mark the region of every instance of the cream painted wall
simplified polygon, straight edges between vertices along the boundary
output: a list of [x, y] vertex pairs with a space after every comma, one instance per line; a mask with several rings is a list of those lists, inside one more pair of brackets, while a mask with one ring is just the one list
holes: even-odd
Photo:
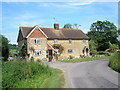
[[[36, 38], [28, 38], [27, 41], [27, 48], [29, 55], [30, 53], [30, 59], [33, 55], [35, 61], [38, 59], [43, 60], [41, 59], [46, 58], [47, 42], [47, 39], [45, 38], [37, 38], [40, 39], [40, 44], [35, 44], [34, 41]], [[39, 56], [33, 54], [35, 53], [31, 50], [30, 49], [30, 48], [33, 47], [35, 51], [42, 51], [42, 54]]]
[[[87, 41], [86, 39], [84, 43], [83, 40], [72, 40], [72, 42], [70, 45], [68, 40], [58, 40], [58, 44], [61, 44], [64, 48], [64, 50], [62, 54], [61, 55], [62, 58], [69, 57], [70, 55], [76, 57], [74, 58], [79, 58], [81, 54], [82, 56], [83, 54], [83, 50], [86, 45], [89, 49], [88, 39]], [[48, 41], [52, 46], [54, 44], [54, 40], [48, 40]], [[72, 53], [68, 53], [68, 49], [72, 49], [74, 51]]]

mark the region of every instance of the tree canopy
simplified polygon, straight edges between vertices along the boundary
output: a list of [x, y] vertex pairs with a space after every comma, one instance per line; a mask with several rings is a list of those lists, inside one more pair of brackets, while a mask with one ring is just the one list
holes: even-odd
[[74, 25], [67, 23], [69, 24], [65, 24], [63, 28], [74, 29], [78, 29], [81, 25], [76, 24], [72, 24]]
[[109, 42], [111, 42], [113, 44], [118, 44], [118, 40], [117, 39], [118, 35], [118, 31], [116, 26], [112, 23], [108, 21], [96, 21], [98, 22], [93, 22], [95, 23], [91, 24], [90, 30], [87, 35], [91, 38], [90, 39], [94, 40], [98, 45], [97, 48], [98, 51], [103, 51], [109, 48]]
[[2, 56], [4, 61], [6, 61], [8, 59], [9, 55], [9, 47], [8, 43], [9, 43], [8, 39], [2, 35], [0, 35], [0, 40], [1, 42], [0, 49], [2, 52]]

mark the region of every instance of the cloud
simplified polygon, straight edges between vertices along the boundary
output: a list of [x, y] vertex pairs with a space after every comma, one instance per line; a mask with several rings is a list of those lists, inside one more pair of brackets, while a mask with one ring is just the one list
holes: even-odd
[[69, 3], [69, 5], [87, 5], [92, 3]]
[[[56, 0], [0, 0], [0, 1], [5, 2], [82, 2], [83, 3], [91, 1], [89, 0], [58, 0], [60, 1]], [[119, 0], [96, 0], [96, 2], [119, 2]]]
[[52, 7], [65, 8], [70, 8], [77, 9], [77, 7], [69, 4], [70, 3], [58, 3], [52, 2], [54, 3], [43, 3], [42, 6], [47, 7]]

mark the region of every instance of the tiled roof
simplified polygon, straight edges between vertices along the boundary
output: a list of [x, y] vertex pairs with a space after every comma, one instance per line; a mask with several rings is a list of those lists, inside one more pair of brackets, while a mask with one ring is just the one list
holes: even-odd
[[[48, 37], [48, 39], [89, 39], [89, 37], [84, 34], [80, 29], [71, 29], [59, 28], [59, 30], [55, 30], [54, 28], [44, 28], [40, 27], [40, 28]], [[24, 38], [26, 38], [27, 35], [32, 31], [34, 27], [20, 27], [19, 36], [18, 37], [18, 41]]]

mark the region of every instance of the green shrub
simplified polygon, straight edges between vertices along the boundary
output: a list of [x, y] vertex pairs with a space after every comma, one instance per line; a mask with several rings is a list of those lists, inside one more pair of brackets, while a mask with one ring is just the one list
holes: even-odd
[[34, 58], [33, 55], [30, 59], [30, 61], [34, 61]]
[[45, 74], [49, 76], [51, 75], [51, 70], [48, 66], [44, 66], [43, 64], [35, 62], [18, 61], [17, 61], [10, 61], [6, 62], [3, 62], [2, 71], [2, 84], [3, 88], [8, 88], [13, 87], [13, 85], [17, 82], [21, 80], [29, 79], [30, 78], [34, 78], [35, 74], [36, 75], [42, 76], [40, 75]]
[[111, 56], [109, 62], [109, 66], [114, 70], [120, 73], [120, 52], [117, 52]]
[[69, 59], [73, 59], [74, 57], [70, 55], [69, 54]]

